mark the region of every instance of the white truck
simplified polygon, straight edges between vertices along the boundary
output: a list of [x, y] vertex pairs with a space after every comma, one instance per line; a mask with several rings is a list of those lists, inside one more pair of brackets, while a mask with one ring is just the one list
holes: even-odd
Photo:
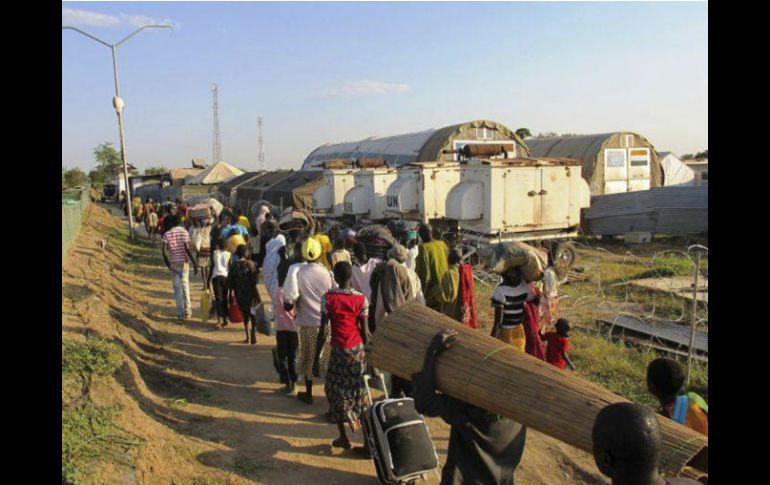
[[590, 188], [581, 175], [581, 164], [578, 160], [546, 158], [472, 158], [464, 161], [432, 162], [417, 162], [394, 168], [328, 169], [324, 174], [325, 184], [314, 193], [314, 212], [321, 218], [358, 223], [381, 223], [391, 219], [402, 219], [434, 224], [445, 233], [453, 233], [467, 245], [476, 246], [510, 240], [539, 241], [548, 248], [554, 258], [570, 265], [575, 261], [574, 247], [568, 241], [579, 233], [581, 209], [590, 205]]

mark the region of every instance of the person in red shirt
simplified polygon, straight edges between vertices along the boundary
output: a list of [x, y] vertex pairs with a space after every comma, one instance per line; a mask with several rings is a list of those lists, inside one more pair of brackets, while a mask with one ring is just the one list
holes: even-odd
[[567, 353], [569, 349], [569, 332], [571, 327], [567, 319], [559, 318], [555, 325], [556, 332], [548, 332], [543, 336], [541, 332], [541, 338], [547, 344], [546, 351], [546, 361], [551, 364], [563, 370], [567, 364], [574, 371], [575, 367], [569, 358]]
[[[362, 415], [367, 404], [366, 392], [363, 379], [366, 362], [364, 347], [367, 342], [368, 330], [367, 326], [369, 305], [366, 296], [351, 288], [352, 266], [347, 260], [336, 263], [333, 269], [334, 278], [339, 287], [328, 290], [321, 302], [321, 323], [317, 341], [313, 372], [314, 376], [320, 376], [319, 362], [327, 327], [331, 325], [331, 352], [324, 388], [330, 407], [330, 413], [339, 430], [339, 437], [333, 441], [332, 446], [350, 450], [351, 444], [346, 434], [345, 423], [349, 425], [354, 433], [360, 428]], [[358, 447], [354, 451], [367, 453], [366, 446]]]

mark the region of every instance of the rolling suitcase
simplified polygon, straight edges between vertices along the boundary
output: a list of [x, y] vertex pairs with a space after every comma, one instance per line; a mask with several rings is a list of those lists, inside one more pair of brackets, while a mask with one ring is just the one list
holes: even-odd
[[[362, 421], [364, 434], [369, 444], [379, 481], [383, 484], [399, 484], [411, 482], [432, 472], [437, 473], [439, 464], [437, 454], [424, 419], [415, 409], [413, 398], [388, 398], [387, 390], [383, 384], [385, 399], [376, 402], [372, 401], [368, 380], [371, 376], [365, 375], [364, 382], [371, 405], [364, 414]], [[378, 374], [380, 383], [384, 383], [383, 375]]]

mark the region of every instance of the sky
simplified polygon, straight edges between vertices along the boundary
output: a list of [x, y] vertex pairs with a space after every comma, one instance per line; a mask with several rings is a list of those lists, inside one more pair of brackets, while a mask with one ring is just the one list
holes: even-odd
[[[530, 3], [428, 2], [424, 3], [326, 2], [62, 2], [62, 25], [75, 26], [112, 44], [146, 23], [171, 23], [176, 29], [144, 30], [117, 49], [128, 161], [140, 168], [189, 166], [192, 158], [212, 159], [212, 82], [218, 85], [222, 159], [242, 169], [257, 170], [257, 117], [262, 117], [266, 168], [298, 168], [312, 150], [322, 144], [419, 131], [477, 119], [493, 119], [513, 129], [527, 126], [531, 131], [585, 134], [624, 130], [637, 132], [648, 138], [659, 152], [692, 153], [708, 148], [708, 3]], [[117, 121], [112, 102], [114, 86], [110, 49], [73, 31], [62, 30], [62, 165], [87, 169], [95, 166], [92, 149], [103, 142], [119, 143]]]

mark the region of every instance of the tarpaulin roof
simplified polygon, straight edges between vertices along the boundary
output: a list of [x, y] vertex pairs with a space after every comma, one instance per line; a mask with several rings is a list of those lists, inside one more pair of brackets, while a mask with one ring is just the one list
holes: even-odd
[[671, 152], [662, 152], [658, 154], [663, 172], [664, 176], [663, 181], [663, 186], [695, 185], [695, 174], [692, 168], [689, 167]]
[[204, 170], [197, 175], [186, 181], [186, 184], [191, 185], [211, 185], [226, 182], [244, 173], [243, 171], [225, 162], [221, 161]]
[[226, 196], [230, 195], [232, 189], [244, 184], [257, 177], [266, 173], [265, 171], [260, 171], [258, 172], [247, 172], [219, 185], [217, 190]]
[[454, 150], [454, 140], [476, 140], [485, 142], [496, 141], [513, 141], [517, 146], [517, 156], [526, 156], [528, 152], [525, 144], [511, 129], [500, 123], [487, 120], [477, 120], [436, 129], [385, 137], [373, 137], [358, 141], [324, 145], [311, 152], [303, 163], [303, 170], [320, 170], [323, 161], [340, 159], [350, 161], [366, 159], [383, 159], [391, 166], [399, 166], [409, 163], [424, 161], [449, 160], [454, 159], [454, 154], [444, 154], [443, 150]]
[[286, 207], [290, 205], [296, 209], [312, 209], [312, 197], [315, 190], [323, 184], [323, 171], [299, 171], [291, 173], [291, 175], [272, 187], [265, 191], [262, 198], [275, 205]]
[[638, 134], [630, 132], [613, 132], [598, 134], [559, 137], [537, 138], [527, 138], [526, 143], [532, 156], [539, 157], [571, 158], [583, 161], [582, 175], [589, 183], [592, 194], [602, 193], [604, 186], [604, 148], [623, 148], [622, 136], [631, 135], [635, 138], [632, 146], [646, 147], [650, 149], [651, 187], [662, 186], [662, 171], [657, 153], [651, 143], [644, 137]]

